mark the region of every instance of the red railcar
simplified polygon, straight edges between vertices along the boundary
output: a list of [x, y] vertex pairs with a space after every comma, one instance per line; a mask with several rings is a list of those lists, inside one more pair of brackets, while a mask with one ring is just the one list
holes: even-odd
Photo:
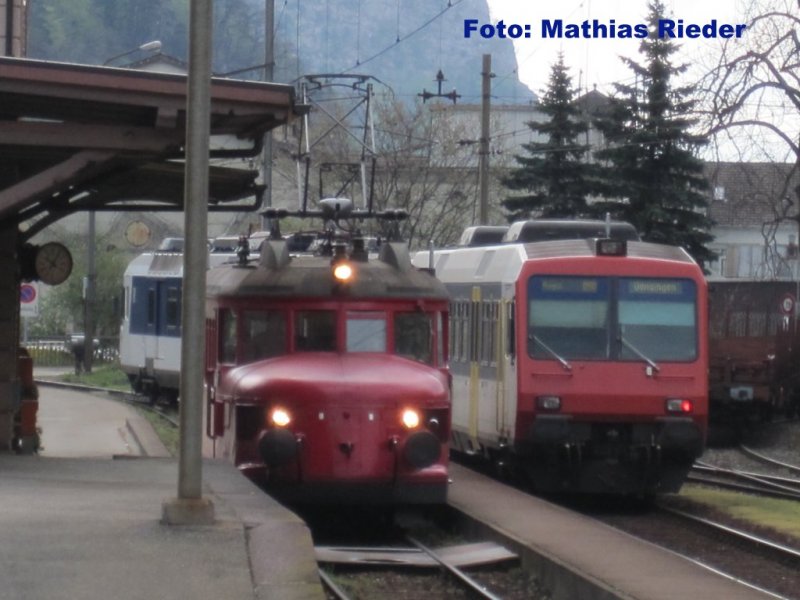
[[709, 328], [710, 352], [709, 390], [712, 422], [745, 424], [768, 419], [777, 414], [792, 415], [797, 413], [800, 402], [800, 377], [797, 367], [799, 344], [796, 313], [797, 281], [722, 280], [709, 282]]
[[[233, 461], [246, 474], [280, 497], [301, 502], [372, 503], [438, 503], [446, 500], [450, 409], [449, 378], [447, 368], [447, 293], [443, 285], [427, 272], [413, 267], [403, 244], [384, 243], [378, 258], [370, 258], [357, 240], [349, 252], [340, 245], [333, 256], [291, 256], [284, 241], [265, 241], [258, 258], [210, 269], [207, 279], [207, 344], [208, 432], [212, 454]], [[337, 278], [339, 266], [350, 270], [348, 277]]]
[[[584, 239], [440, 250], [435, 255], [436, 273], [451, 293], [451, 371], [453, 378], [452, 442], [454, 449], [512, 463], [525, 470], [540, 490], [644, 494], [678, 491], [695, 458], [701, 454], [707, 434], [708, 394], [707, 296], [705, 279], [699, 267], [682, 249], [634, 241]], [[417, 264], [424, 264], [428, 256], [418, 255]]]

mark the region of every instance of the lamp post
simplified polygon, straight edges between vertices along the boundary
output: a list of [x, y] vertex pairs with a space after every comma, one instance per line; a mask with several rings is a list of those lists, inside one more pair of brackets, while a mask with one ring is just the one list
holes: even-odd
[[151, 51], [156, 52], [160, 50], [162, 46], [161, 40], [154, 40], [142, 44], [135, 48], [111, 57], [102, 63], [102, 66], [106, 66], [119, 59], [135, 53], [139, 51]]

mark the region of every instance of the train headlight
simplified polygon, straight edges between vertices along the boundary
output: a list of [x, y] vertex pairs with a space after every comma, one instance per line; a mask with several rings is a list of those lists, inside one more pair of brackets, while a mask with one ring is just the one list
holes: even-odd
[[676, 398], [668, 398], [666, 401], [666, 412], [670, 413], [687, 414], [691, 413], [693, 410], [693, 404], [691, 400]]
[[345, 283], [351, 280], [353, 275], [353, 269], [351, 265], [347, 262], [341, 262], [333, 265], [333, 275], [336, 280], [341, 283]]
[[559, 411], [561, 408], [561, 399], [559, 396], [551, 395], [545, 395], [541, 396], [536, 396], [536, 405], [539, 410], [548, 411]]
[[274, 408], [270, 414], [270, 420], [272, 424], [278, 427], [286, 427], [291, 421], [291, 416], [287, 410], [280, 408]]
[[421, 419], [419, 412], [413, 409], [405, 409], [401, 416], [401, 420], [404, 426], [409, 429], [413, 429], [419, 426]]

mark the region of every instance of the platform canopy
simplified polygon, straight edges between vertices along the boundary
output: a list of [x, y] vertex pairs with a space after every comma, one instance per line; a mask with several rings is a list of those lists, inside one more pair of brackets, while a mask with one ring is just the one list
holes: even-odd
[[[182, 210], [187, 83], [184, 75], [0, 57], [0, 221], [30, 222], [29, 235], [69, 213], [81, 210]], [[260, 153], [264, 133], [292, 120], [299, 112], [292, 86], [258, 82], [213, 78], [211, 86], [211, 160], [253, 157]], [[252, 210], [260, 207], [263, 187], [256, 182], [257, 170], [213, 165], [210, 171], [209, 210]]]

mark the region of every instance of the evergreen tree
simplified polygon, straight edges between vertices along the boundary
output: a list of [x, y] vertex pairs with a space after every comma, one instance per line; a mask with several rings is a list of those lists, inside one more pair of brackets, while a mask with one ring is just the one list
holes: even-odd
[[520, 166], [503, 179], [503, 183], [508, 189], [529, 192], [525, 195], [509, 197], [502, 202], [510, 221], [528, 218], [533, 216], [567, 218], [587, 216], [590, 211], [587, 202], [592, 165], [583, 161], [589, 146], [579, 144], [580, 137], [586, 133], [589, 124], [582, 120], [574, 101], [577, 93], [572, 87], [568, 70], [560, 54], [558, 61], [552, 67], [548, 86], [539, 105], [540, 110], [549, 119], [543, 122], [530, 121], [528, 125], [532, 131], [546, 138], [547, 142], [530, 142], [522, 146], [530, 155], [516, 155], [515, 160]]
[[636, 76], [634, 85], [616, 84], [617, 96], [612, 99], [608, 115], [596, 124], [606, 137], [607, 148], [595, 154], [605, 164], [600, 193], [607, 199], [595, 205], [599, 212], [610, 212], [614, 218], [632, 222], [644, 240], [684, 247], [701, 265], [713, 259], [714, 255], [705, 245], [713, 239], [709, 232], [713, 222], [707, 217], [708, 198], [707, 194], [708, 184], [703, 175], [703, 162], [692, 153], [706, 143], [705, 139], [689, 133], [694, 121], [687, 117], [694, 105], [690, 87], [673, 87], [673, 78], [686, 70], [687, 65], [673, 66], [669, 57], [679, 48], [671, 39], [656, 37], [657, 22], [666, 15], [662, 0], [654, 0], [649, 6], [650, 36], [642, 40], [640, 51], [644, 56], [644, 65], [629, 59], [623, 59]]

